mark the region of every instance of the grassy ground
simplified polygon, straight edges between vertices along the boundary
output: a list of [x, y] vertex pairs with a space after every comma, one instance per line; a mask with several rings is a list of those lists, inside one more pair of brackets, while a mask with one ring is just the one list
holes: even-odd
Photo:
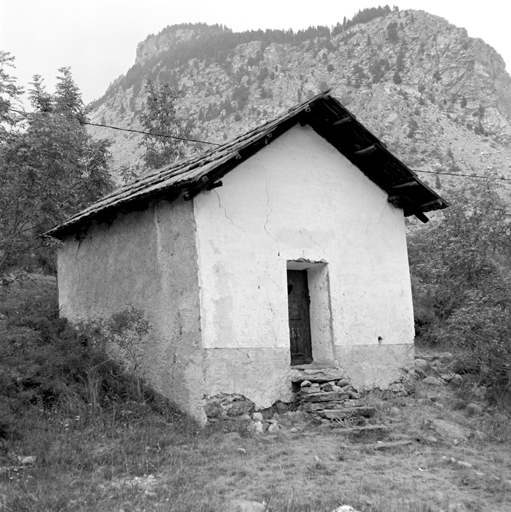
[[[300, 422], [295, 425], [297, 432], [290, 432], [292, 423], [274, 435], [253, 435], [239, 426], [227, 424], [200, 431], [192, 422], [181, 416], [160, 415], [146, 406], [134, 404], [112, 410], [86, 425], [77, 418], [62, 418], [60, 414], [27, 418], [24, 437], [11, 443], [0, 463], [0, 509], [8, 511], [114, 511], [222, 511], [226, 502], [236, 497], [265, 502], [273, 511], [330, 511], [340, 504], [349, 504], [362, 511], [486, 511], [503, 512], [511, 509], [511, 451], [508, 444], [490, 435], [492, 417], [467, 418], [463, 413], [449, 410], [449, 397], [428, 404], [411, 398], [394, 402], [374, 400], [379, 410], [377, 421], [392, 426], [392, 439], [412, 439], [412, 444], [382, 453], [365, 444], [346, 439], [341, 430]], [[428, 428], [429, 419], [446, 418], [469, 428], [471, 432], [487, 432], [488, 439], [479, 434], [466, 442], [457, 444], [440, 438]], [[24, 466], [15, 460], [14, 455], [38, 457], [34, 465]]]
[[[279, 421], [283, 428], [275, 434], [253, 434], [243, 424], [229, 423], [217, 424], [202, 430], [190, 419], [155, 401], [138, 402], [128, 399], [110, 402], [94, 413], [71, 414], [58, 406], [28, 406], [17, 410], [15, 427], [0, 445], [0, 511], [180, 511], [222, 512], [230, 500], [240, 498], [266, 503], [269, 511], [331, 512], [341, 504], [349, 504], [363, 512], [447, 512], [466, 511], [511, 512], [511, 431], [509, 415], [485, 405], [474, 386], [466, 386], [460, 391], [446, 387], [431, 389], [418, 384], [414, 397], [383, 400], [380, 394], [374, 393], [365, 398], [379, 411], [373, 421], [390, 427], [389, 441], [407, 440], [410, 444], [382, 451], [375, 448], [376, 439], [354, 440], [343, 434], [343, 429], [321, 425], [292, 414], [282, 416]], [[431, 421], [443, 419], [464, 427], [469, 434], [468, 440], [460, 442], [432, 431]], [[7, 337], [6, 325], [16, 306], [12, 299], [3, 303], [3, 345]], [[477, 400], [484, 408], [483, 413], [470, 416], [464, 406]], [[19, 324], [8, 329], [23, 329]]]

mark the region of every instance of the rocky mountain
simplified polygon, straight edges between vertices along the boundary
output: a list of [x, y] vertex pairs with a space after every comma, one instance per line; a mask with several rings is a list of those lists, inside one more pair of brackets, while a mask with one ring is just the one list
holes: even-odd
[[[314, 27], [299, 32], [270, 30], [235, 33], [223, 26], [179, 25], [168, 27], [139, 44], [134, 66], [110, 86], [103, 97], [93, 103], [92, 122], [139, 129], [138, 118], [144, 107], [143, 79], [148, 76], [155, 80], [170, 83], [181, 91], [179, 114], [194, 123], [194, 137], [213, 142], [223, 142], [265, 121], [285, 109], [327, 88], [394, 152], [413, 169], [430, 172], [418, 175], [438, 187], [447, 181], [460, 179], [434, 174], [439, 171], [457, 174], [480, 174], [511, 178], [511, 79], [499, 54], [482, 40], [468, 37], [466, 30], [425, 12], [412, 10], [398, 11], [386, 7], [362, 11], [351, 20], [339, 23], [332, 28]], [[114, 139], [113, 151], [119, 164], [132, 165], [140, 159], [139, 135], [96, 128], [95, 135]]]

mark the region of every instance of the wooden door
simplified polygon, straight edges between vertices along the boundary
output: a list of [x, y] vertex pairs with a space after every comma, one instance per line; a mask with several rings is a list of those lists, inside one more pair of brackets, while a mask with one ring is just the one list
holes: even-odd
[[298, 270], [287, 270], [288, 286], [288, 302], [291, 360], [292, 365], [304, 364], [312, 362], [312, 355], [311, 336], [309, 306], [310, 302], [307, 277], [307, 272]]

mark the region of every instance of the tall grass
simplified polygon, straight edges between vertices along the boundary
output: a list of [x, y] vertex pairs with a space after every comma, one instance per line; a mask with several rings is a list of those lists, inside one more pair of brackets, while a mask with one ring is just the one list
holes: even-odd
[[[55, 286], [48, 286], [47, 281], [38, 287], [30, 283], [20, 282], [10, 288], [2, 288], [0, 295], [0, 331], [2, 338], [0, 349], [0, 436], [5, 440], [14, 439], [27, 432], [27, 425], [37, 417], [45, 425], [53, 418], [79, 418], [81, 426], [116, 416], [127, 407], [137, 404], [142, 404], [161, 414], [175, 417], [176, 413], [167, 401], [150, 389], [138, 372], [137, 361], [133, 362], [137, 355], [132, 348], [149, 327], [139, 312], [130, 309], [100, 323], [73, 326], [63, 318], [59, 318]], [[132, 358], [114, 360], [107, 349], [112, 342]]]

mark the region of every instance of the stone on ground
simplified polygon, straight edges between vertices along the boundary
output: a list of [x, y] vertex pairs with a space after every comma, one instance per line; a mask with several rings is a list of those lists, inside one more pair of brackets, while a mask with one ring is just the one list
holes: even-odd
[[436, 419], [431, 422], [431, 428], [441, 436], [445, 438], [449, 439], [453, 441], [463, 441], [467, 439], [469, 434], [468, 431], [459, 425], [445, 420], [440, 419]]
[[438, 378], [431, 376], [429, 376], [422, 380], [422, 383], [429, 385], [441, 386], [444, 383], [439, 379]]
[[456, 373], [451, 381], [451, 383], [455, 385], [455, 386], [459, 386], [463, 382], [463, 378], [461, 375], [457, 374]]
[[263, 421], [263, 417], [262, 413], [258, 412], [254, 412], [252, 416], [253, 420], [256, 421], [262, 422]]
[[441, 363], [447, 363], [451, 362], [453, 358], [453, 354], [449, 352], [446, 352], [438, 354], [438, 358]]
[[429, 368], [429, 364], [426, 360], [419, 358], [417, 359], [415, 359], [415, 367], [420, 370], [424, 372]]

